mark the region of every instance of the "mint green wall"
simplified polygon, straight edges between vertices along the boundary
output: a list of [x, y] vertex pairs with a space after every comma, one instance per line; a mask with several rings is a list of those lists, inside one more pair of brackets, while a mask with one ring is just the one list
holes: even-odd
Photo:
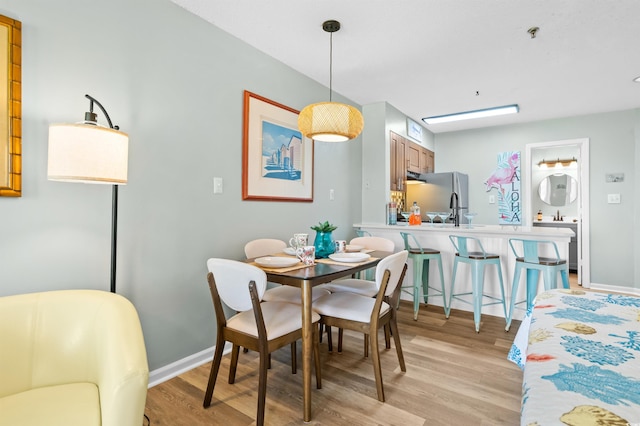
[[[532, 143], [584, 138], [589, 138], [590, 162], [590, 215], [591, 283], [623, 287], [640, 288], [638, 281], [638, 254], [636, 248], [640, 247], [637, 196], [640, 177], [635, 172], [640, 164], [638, 152], [640, 135], [638, 134], [640, 109], [615, 112], [513, 125], [446, 133], [436, 134], [436, 171], [458, 170], [469, 174], [470, 186], [469, 205], [480, 214], [473, 220], [479, 223], [497, 224], [497, 204], [489, 204], [484, 182], [495, 168], [497, 153], [504, 151], [520, 151], [524, 156], [526, 144]], [[625, 173], [625, 182], [618, 184], [605, 183], [605, 175], [612, 172]], [[607, 204], [607, 193], [621, 193], [621, 204]]]
[[[243, 258], [243, 243], [257, 237], [289, 238], [293, 232], [306, 231], [316, 222], [328, 220], [338, 225], [336, 238], [354, 238], [352, 224], [361, 220], [362, 139], [340, 144], [316, 143], [314, 203], [241, 201], [242, 101], [244, 89], [297, 109], [326, 98], [327, 88], [298, 73], [165, 0], [68, 0], [61, 2], [38, 0], [0, 0], [0, 13], [23, 22], [23, 198], [0, 197], [0, 295], [70, 288], [109, 289], [111, 187], [47, 181], [47, 139], [49, 123], [81, 121], [89, 105], [83, 94], [91, 94], [105, 106], [115, 124], [130, 135], [129, 184], [120, 188], [118, 251], [118, 291], [133, 301], [141, 317], [151, 369], [156, 369], [214, 345], [214, 315], [206, 280], [206, 259], [210, 257]], [[224, 194], [213, 195], [213, 177], [224, 178]], [[335, 201], [329, 201], [329, 189], [335, 189]]]

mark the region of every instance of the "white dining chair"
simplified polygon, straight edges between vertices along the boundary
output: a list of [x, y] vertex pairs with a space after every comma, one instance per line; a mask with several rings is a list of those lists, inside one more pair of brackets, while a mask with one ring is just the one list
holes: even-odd
[[[407, 267], [408, 252], [404, 250], [384, 258], [378, 263], [375, 273], [378, 292], [375, 298], [347, 292], [332, 293], [317, 299], [314, 303], [314, 310], [321, 315], [321, 324], [365, 333], [365, 341], [371, 345], [372, 361], [376, 383], [378, 400], [382, 402], [385, 400], [378, 343], [378, 330], [384, 327], [385, 337], [393, 336], [399, 363], [401, 371], [406, 371], [397, 324], [395, 307], [400, 293], [400, 284], [404, 277]], [[327, 338], [331, 349], [331, 333]]]
[[[247, 263], [224, 259], [211, 258], [207, 262], [208, 273], [207, 277], [216, 316], [217, 332], [215, 351], [203, 404], [205, 408], [210, 406], [217, 377], [221, 363], [225, 342], [231, 342], [233, 346], [231, 356], [229, 374], [229, 383], [234, 384], [239, 354], [240, 346], [259, 352], [259, 370], [258, 403], [256, 421], [257, 426], [264, 425], [267, 374], [269, 354], [287, 345], [291, 346], [293, 372], [296, 371], [295, 359], [296, 349], [296, 341], [302, 338], [302, 316], [299, 306], [284, 302], [271, 302], [263, 301], [267, 282], [265, 272], [258, 268]], [[317, 388], [321, 389], [321, 378], [317, 326], [320, 316], [313, 311], [311, 320], [313, 324], [313, 347]], [[236, 312], [230, 318], [226, 318], [222, 303]]]
[[[253, 240], [246, 243], [244, 249], [246, 258], [248, 259], [277, 254], [282, 252], [287, 247], [287, 243], [281, 240], [265, 238]], [[294, 303], [299, 305], [302, 303], [301, 294], [301, 289], [295, 287], [284, 285], [279, 285], [272, 283], [268, 283], [274, 286], [269, 288], [265, 291], [263, 300], [273, 302], [283, 302]], [[326, 289], [320, 288], [322, 286], [317, 286], [312, 289], [312, 301], [330, 292]]]

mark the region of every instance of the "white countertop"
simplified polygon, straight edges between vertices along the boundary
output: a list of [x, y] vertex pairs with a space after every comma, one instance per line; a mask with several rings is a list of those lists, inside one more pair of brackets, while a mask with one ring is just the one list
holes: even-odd
[[568, 242], [575, 234], [572, 229], [565, 227], [546, 227], [503, 225], [463, 224], [458, 227], [448, 223], [443, 225], [439, 223], [424, 223], [420, 225], [407, 225], [403, 223], [396, 225], [362, 223], [353, 225], [354, 228], [358, 228], [388, 230], [394, 230], [400, 232], [404, 230], [424, 232], [431, 232], [440, 234], [444, 233], [449, 234], [454, 233], [472, 235], [478, 237], [514, 237], [544, 239], [549, 239]]

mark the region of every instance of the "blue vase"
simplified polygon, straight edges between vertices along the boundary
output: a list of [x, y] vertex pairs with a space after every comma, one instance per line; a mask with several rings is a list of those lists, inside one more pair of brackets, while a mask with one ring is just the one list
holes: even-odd
[[317, 232], [314, 242], [315, 250], [315, 254], [316, 258], [326, 258], [335, 251], [335, 246], [332, 234], [331, 232]]

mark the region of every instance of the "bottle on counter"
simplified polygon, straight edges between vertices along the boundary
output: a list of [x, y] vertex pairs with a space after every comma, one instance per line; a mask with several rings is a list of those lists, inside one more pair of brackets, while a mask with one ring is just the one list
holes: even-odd
[[411, 210], [411, 214], [409, 218], [409, 225], [419, 225], [422, 223], [421, 216], [420, 207], [416, 204], [418, 203], [414, 201]]
[[392, 202], [391, 202], [387, 204], [387, 224], [390, 225], [396, 225], [397, 223], [397, 207], [396, 203]]
[[537, 214], [537, 219], [538, 221], [542, 221], [543, 217], [542, 211], [540, 209]]

